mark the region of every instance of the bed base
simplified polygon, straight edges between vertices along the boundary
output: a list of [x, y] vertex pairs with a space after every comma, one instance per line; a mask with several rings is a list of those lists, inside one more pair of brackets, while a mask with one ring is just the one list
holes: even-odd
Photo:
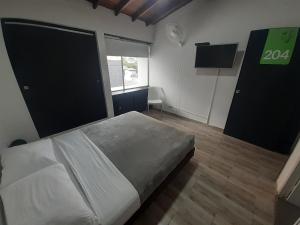
[[168, 185], [172, 180], [180, 171], [190, 160], [194, 155], [195, 149], [194, 147], [185, 157], [177, 166], [166, 178], [159, 186], [148, 198], [135, 213], [124, 225], [131, 225], [138, 217], [141, 213], [145, 211], [154, 200], [161, 192], [164, 188], [164, 187]]

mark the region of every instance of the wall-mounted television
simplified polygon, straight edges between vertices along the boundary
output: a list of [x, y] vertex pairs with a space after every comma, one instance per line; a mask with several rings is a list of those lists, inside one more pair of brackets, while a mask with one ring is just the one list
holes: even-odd
[[218, 45], [200, 44], [196, 44], [197, 48], [196, 54], [196, 58], [195, 67], [198, 68], [232, 68], [234, 63], [235, 58], [238, 46], [238, 44], [226, 44]]

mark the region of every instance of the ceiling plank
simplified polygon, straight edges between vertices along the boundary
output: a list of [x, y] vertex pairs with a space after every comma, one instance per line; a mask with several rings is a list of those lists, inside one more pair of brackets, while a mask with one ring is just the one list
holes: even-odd
[[116, 6], [114, 10], [116, 16], [120, 13], [123, 8], [131, 1], [129, 0], [121, 0]]
[[154, 5], [159, 1], [157, 0], [149, 0], [139, 8], [132, 16], [132, 21], [135, 21], [138, 17], [142, 15], [146, 12]]
[[178, 1], [174, 1], [164, 7], [160, 8], [160, 10], [153, 14], [152, 18], [148, 19], [150, 20], [145, 21], [146, 25], [146, 26], [153, 25], [157, 23], [161, 20], [163, 19], [180, 8], [191, 2], [193, 0], [176, 0]]
[[93, 8], [96, 9], [98, 7], [99, 3], [100, 0], [93, 0]]

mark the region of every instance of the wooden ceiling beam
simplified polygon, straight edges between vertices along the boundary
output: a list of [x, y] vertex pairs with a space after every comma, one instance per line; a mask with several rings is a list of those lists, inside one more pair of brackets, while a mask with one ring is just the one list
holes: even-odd
[[114, 9], [115, 15], [117, 16], [121, 11], [130, 1], [131, 0], [121, 0], [116, 6]]
[[134, 21], [149, 10], [153, 6], [159, 1], [157, 0], [149, 0], [139, 8], [132, 16], [132, 21]]
[[175, 1], [174, 1], [164, 7], [160, 8], [160, 10], [154, 14], [153, 15], [149, 20], [145, 21], [146, 25], [146, 26], [153, 25], [157, 23], [161, 20], [163, 19], [175, 11], [184, 6], [192, 1], [193, 0], [177, 0]]

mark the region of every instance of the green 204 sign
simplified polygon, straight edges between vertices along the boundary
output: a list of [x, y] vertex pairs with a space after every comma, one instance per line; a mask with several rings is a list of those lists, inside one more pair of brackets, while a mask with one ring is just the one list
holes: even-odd
[[276, 65], [274, 64], [283, 65], [288, 65], [290, 62], [293, 53], [297, 38], [299, 28], [277, 28], [275, 29], [270, 29], [268, 33], [268, 35], [264, 49], [260, 60], [260, 64], [271, 64]]

